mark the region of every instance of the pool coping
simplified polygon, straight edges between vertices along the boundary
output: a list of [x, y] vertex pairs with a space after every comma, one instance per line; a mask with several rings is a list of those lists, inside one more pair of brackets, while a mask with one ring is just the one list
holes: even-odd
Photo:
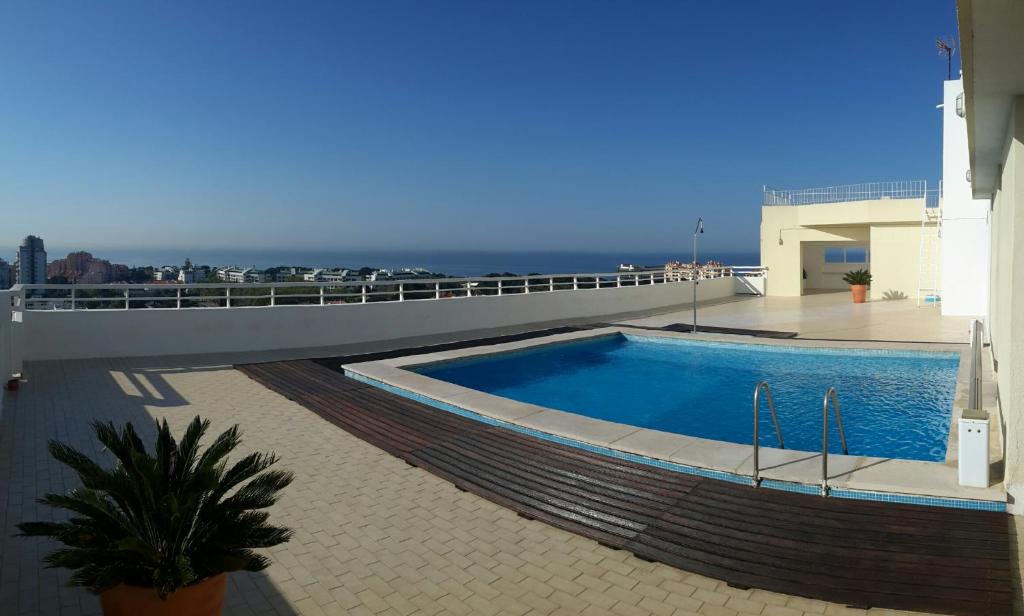
[[[829, 484], [833, 496], [929, 504], [975, 508], [1005, 508], [1005, 492], [999, 483], [984, 489], [959, 486], [957, 472], [957, 420], [963, 409], [969, 377], [966, 345], [829, 341], [792, 339], [780, 340], [724, 334], [700, 334], [639, 330], [624, 326], [610, 326], [518, 341], [374, 361], [345, 364], [342, 368], [348, 376], [436, 407], [573, 446], [685, 472], [740, 482], [751, 482], [753, 446], [671, 433], [601, 420], [500, 397], [418, 374], [407, 368], [622, 334], [645, 338], [665, 338], [695, 342], [720, 342], [817, 349], [824, 348], [927, 352], [952, 352], [961, 354], [946, 457], [943, 463], [829, 454]], [[760, 451], [760, 473], [765, 487], [818, 494], [821, 481], [821, 453], [761, 446]], [[985, 397], [992, 419], [992, 453], [1000, 459], [997, 412], [993, 393]], [[992, 378], [987, 365], [986, 378]]]

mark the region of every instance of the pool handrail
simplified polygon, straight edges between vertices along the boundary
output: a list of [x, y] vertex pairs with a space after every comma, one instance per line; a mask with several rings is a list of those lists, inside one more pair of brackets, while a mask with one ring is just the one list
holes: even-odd
[[828, 445], [829, 441], [828, 418], [829, 404], [830, 398], [833, 403], [843, 454], [848, 456], [848, 450], [842, 421], [837, 392], [834, 387], [829, 387], [825, 394], [823, 402], [822, 458], [822, 477], [821, 490], [822, 496], [827, 496], [829, 491], [828, 480]]
[[772, 395], [769, 384], [765, 381], [759, 381], [756, 386], [753, 396], [753, 474], [752, 478], [754, 487], [759, 487], [761, 480], [759, 473], [759, 394], [764, 389], [774, 427], [777, 434], [780, 449], [784, 449], [784, 443], [776, 413]]
[[983, 374], [982, 363], [982, 353], [984, 344], [983, 331], [983, 324], [978, 320], [972, 320], [970, 334], [970, 346], [971, 356], [967, 411], [979, 411], [983, 409], [982, 386], [982, 378]]

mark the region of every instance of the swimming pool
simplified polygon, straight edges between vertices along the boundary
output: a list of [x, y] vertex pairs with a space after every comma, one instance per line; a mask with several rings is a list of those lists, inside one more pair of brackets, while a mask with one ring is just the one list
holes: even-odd
[[[588, 340], [548, 345], [525, 350], [418, 366], [415, 373], [511, 399], [613, 422], [716, 440], [747, 444], [752, 440], [751, 407], [753, 389], [759, 380], [769, 381], [787, 450], [821, 451], [822, 396], [829, 385], [837, 388], [850, 455], [856, 455], [934, 461], [944, 461], [960, 357], [957, 353], [815, 348], [697, 341], [617, 334]], [[778, 446], [766, 405], [761, 409], [760, 445]], [[838, 433], [833, 425], [829, 451], [840, 453]]]

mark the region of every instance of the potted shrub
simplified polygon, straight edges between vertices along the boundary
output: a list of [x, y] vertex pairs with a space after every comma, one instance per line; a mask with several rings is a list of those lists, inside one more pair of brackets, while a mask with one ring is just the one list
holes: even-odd
[[116, 459], [116, 465], [107, 469], [66, 444], [51, 440], [48, 448], [52, 456], [77, 472], [82, 485], [64, 494], [48, 494], [39, 499], [42, 504], [71, 511], [71, 517], [61, 522], [26, 522], [18, 525], [22, 536], [46, 536], [64, 544], [46, 557], [47, 566], [73, 569], [70, 583], [99, 594], [105, 616], [213, 616], [221, 613], [228, 571], [258, 571], [267, 568], [270, 560], [252, 550], [286, 543], [293, 531], [268, 524], [267, 508], [277, 501], [279, 491], [292, 482], [292, 473], [268, 469], [278, 460], [274, 454], [252, 453], [229, 465], [226, 458], [241, 440], [237, 425], [222, 433], [203, 451], [199, 444], [210, 423], [196, 416], [179, 441], [175, 441], [165, 420], [161, 423], [153, 452], [148, 452], [130, 422], [119, 431], [112, 423], [93, 423], [97, 438]]
[[868, 270], [861, 269], [847, 272], [843, 277], [843, 281], [850, 285], [852, 295], [854, 303], [864, 303], [866, 299], [867, 286], [870, 285], [872, 276]]

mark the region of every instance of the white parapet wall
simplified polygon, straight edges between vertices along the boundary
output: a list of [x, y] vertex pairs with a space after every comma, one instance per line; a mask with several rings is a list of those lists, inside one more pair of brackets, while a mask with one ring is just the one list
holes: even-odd
[[[576, 319], [588, 319], [611, 315], [662, 309], [691, 303], [693, 289], [689, 281], [618, 288], [567, 290], [512, 295], [344, 304], [182, 309], [164, 308], [120, 310], [32, 310], [23, 312], [18, 335], [21, 358], [25, 361], [90, 358], [273, 351], [355, 344]], [[738, 294], [757, 293], [763, 280], [724, 276], [699, 282], [699, 301], [718, 300]]]
[[12, 318], [12, 303], [15, 293], [8, 291], [0, 291], [0, 412], [3, 407], [3, 393], [2, 389], [15, 372], [19, 370], [16, 366], [16, 359], [14, 351], [14, 337]]

